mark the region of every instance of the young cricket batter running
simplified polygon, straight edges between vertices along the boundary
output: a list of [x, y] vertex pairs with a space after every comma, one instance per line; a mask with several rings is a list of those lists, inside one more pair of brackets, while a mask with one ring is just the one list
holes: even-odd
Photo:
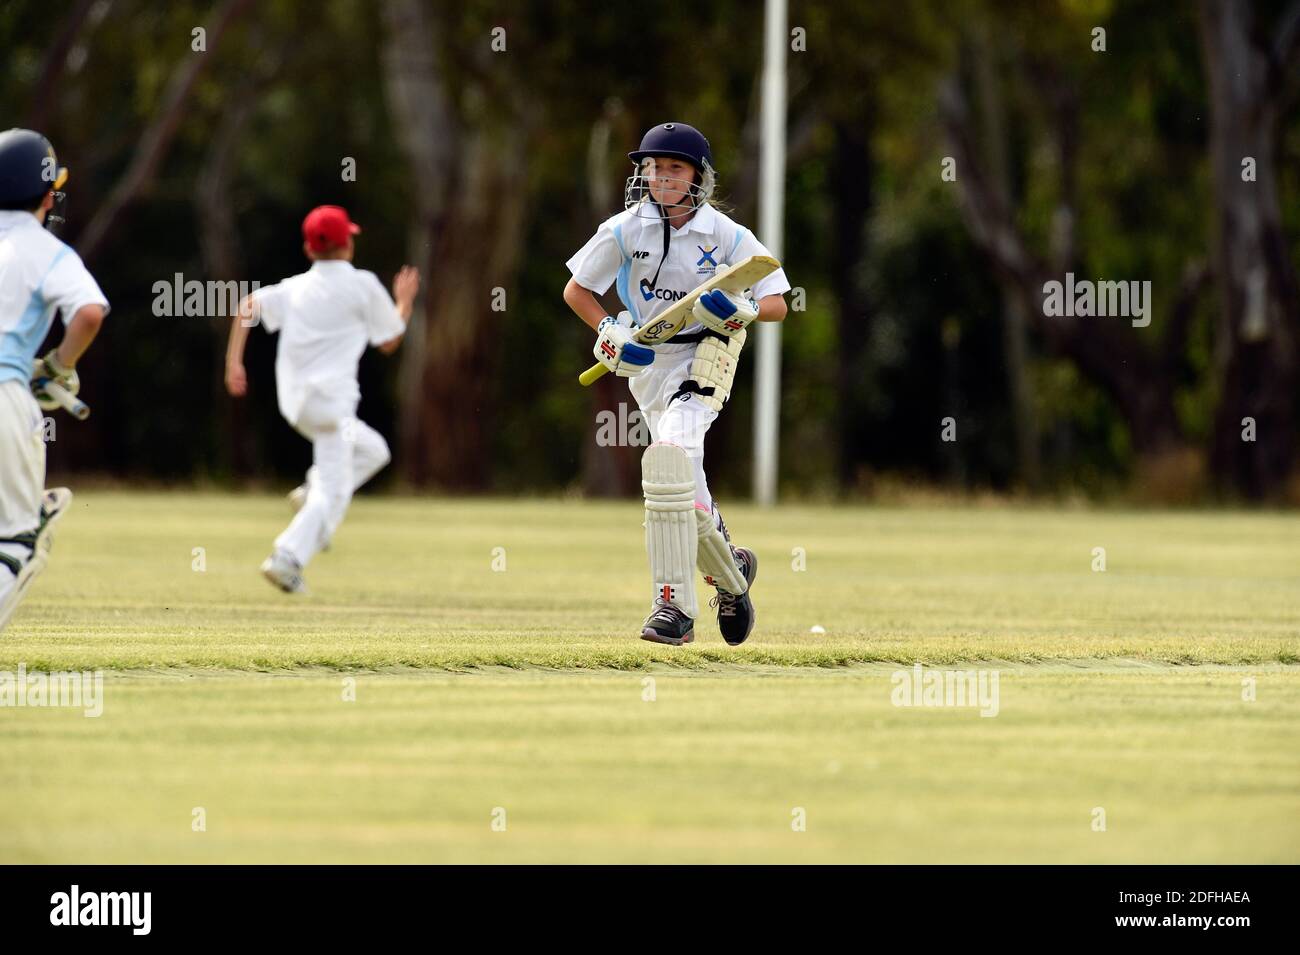
[[286, 421], [313, 444], [313, 462], [304, 484], [289, 495], [297, 513], [286, 530], [274, 541], [274, 550], [260, 568], [271, 583], [288, 593], [306, 592], [302, 570], [329, 542], [342, 521], [354, 492], [390, 461], [390, 453], [383, 436], [355, 417], [360, 398], [357, 366], [368, 343], [388, 356], [399, 347], [421, 282], [418, 270], [405, 265], [394, 278], [392, 298], [374, 273], [353, 268], [354, 235], [361, 231], [340, 206], [315, 207], [303, 220], [304, 252], [312, 264], [309, 270], [272, 286], [260, 288], [247, 298], [232, 323], [228, 347], [225, 378], [228, 393], [238, 398], [248, 391], [243, 356], [249, 328], [259, 322], [270, 332], [279, 332], [276, 366], [278, 406]]
[[[740, 645], [752, 631], [756, 614], [749, 594], [757, 572], [757, 556], [749, 549], [734, 546], [709, 491], [703, 466], [704, 438], [729, 396], [746, 326], [754, 320], [781, 321], [788, 311], [782, 294], [790, 288], [782, 269], [755, 283], [749, 297], [716, 289], [701, 296], [693, 306], [691, 323], [666, 342], [650, 348], [631, 341], [633, 332], [706, 281], [720, 268], [767, 251], [751, 232], [710, 204], [716, 182], [709, 143], [699, 131], [682, 123], [666, 123], [650, 129], [630, 156], [635, 170], [627, 181], [624, 211], [609, 218], [567, 264], [572, 274], [563, 300], [598, 334], [593, 355], [613, 373], [626, 378], [654, 440], [642, 457], [646, 542], [652, 581], [653, 607], [642, 628], [642, 639], [676, 646], [692, 641], [696, 615], [695, 566], [715, 588], [719, 630], [728, 644]], [[599, 300], [613, 282], [625, 309], [613, 318]]]
[[[48, 560], [54, 523], [67, 511], [72, 495], [67, 488], [45, 490], [45, 449], [42, 411], [60, 407], [43, 388], [49, 380], [75, 395], [81, 386], [74, 366], [97, 334], [109, 307], [105, 296], [76, 253], [46, 230], [62, 223], [61, 210], [68, 173], [59, 163], [50, 142], [31, 130], [13, 129], [0, 133], [0, 632], [4, 629], [27, 590]], [[50, 329], [56, 312], [61, 314], [65, 327], [61, 343], [38, 361], [34, 356]]]

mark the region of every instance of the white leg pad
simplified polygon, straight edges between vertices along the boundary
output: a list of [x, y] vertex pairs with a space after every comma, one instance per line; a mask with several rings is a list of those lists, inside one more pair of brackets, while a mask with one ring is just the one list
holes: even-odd
[[748, 584], [734, 562], [730, 545], [716, 525], [712, 512], [697, 507], [695, 512], [698, 535], [698, 565], [707, 582], [711, 585], [736, 595], [745, 594]]
[[[68, 510], [73, 495], [67, 488], [56, 488], [43, 492], [43, 511], [40, 525], [37, 530], [34, 545], [29, 550], [29, 554], [16, 576], [11, 575], [7, 568], [0, 568], [0, 631], [3, 631], [34, 580], [44, 569], [48, 561], [52, 543], [54, 526]], [[5, 552], [11, 556], [18, 557], [23, 552], [6, 547]]]
[[645, 499], [646, 546], [652, 575], [653, 597], [673, 604], [694, 620], [698, 614], [695, 589], [695, 574], [697, 551], [697, 531], [693, 515], [695, 493], [693, 464], [684, 449], [674, 444], [658, 442], [647, 448], [642, 457], [643, 491]]

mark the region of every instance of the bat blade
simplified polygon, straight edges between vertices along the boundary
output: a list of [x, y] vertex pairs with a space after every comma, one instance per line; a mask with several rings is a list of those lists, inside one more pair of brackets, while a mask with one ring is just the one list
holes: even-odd
[[[692, 307], [699, 296], [714, 289], [739, 293], [751, 288], [754, 283], [778, 270], [781, 264], [773, 257], [757, 255], [749, 257], [719, 271], [715, 275], [634, 332], [631, 340], [638, 344], [653, 346], [668, 341], [690, 322]], [[578, 379], [581, 385], [588, 387], [610, 370], [602, 363], [597, 362], [580, 374]]]

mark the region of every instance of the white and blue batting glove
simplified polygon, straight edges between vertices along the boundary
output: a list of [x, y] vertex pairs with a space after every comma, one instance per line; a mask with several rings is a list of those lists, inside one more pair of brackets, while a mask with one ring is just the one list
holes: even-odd
[[31, 389], [42, 410], [53, 411], [63, 406], [48, 394], [43, 387], [44, 382], [52, 380], [74, 396], [78, 394], [80, 386], [79, 377], [74, 367], [64, 367], [57, 357], [57, 349], [51, 349], [44, 357], [34, 360], [31, 381]]
[[593, 350], [595, 357], [611, 371], [620, 377], [632, 377], [641, 373], [653, 363], [654, 353], [652, 348], [640, 345], [632, 341], [633, 325], [630, 313], [625, 311], [616, 318], [607, 315], [597, 327], [598, 337]]
[[758, 314], [758, 308], [751, 300], [737, 293], [732, 293], [717, 289], [701, 294], [692, 307], [692, 316], [707, 328], [726, 337], [734, 336], [754, 320]]

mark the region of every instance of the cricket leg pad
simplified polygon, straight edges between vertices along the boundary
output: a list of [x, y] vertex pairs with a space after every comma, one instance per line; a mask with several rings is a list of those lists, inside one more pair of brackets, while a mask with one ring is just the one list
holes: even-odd
[[30, 533], [6, 540], [6, 544], [18, 545], [29, 549], [29, 555], [25, 561], [19, 561], [13, 547], [3, 548], [5, 568], [0, 568], [0, 632], [5, 628], [33, 582], [47, 564], [52, 544], [54, 527], [67, 512], [71, 503], [72, 493], [66, 488], [56, 488], [43, 491], [39, 523], [38, 527]]
[[737, 564], [730, 542], [716, 524], [712, 511], [700, 507], [695, 510], [698, 541], [698, 566], [710, 585], [735, 595], [744, 594], [748, 588], [748, 584]]
[[645, 502], [646, 549], [649, 558], [653, 587], [652, 598], [675, 606], [693, 621], [698, 613], [695, 589], [695, 573], [698, 545], [698, 534], [695, 523], [695, 486], [693, 465], [685, 450], [677, 444], [656, 441], [645, 451], [642, 458], [642, 483]]

